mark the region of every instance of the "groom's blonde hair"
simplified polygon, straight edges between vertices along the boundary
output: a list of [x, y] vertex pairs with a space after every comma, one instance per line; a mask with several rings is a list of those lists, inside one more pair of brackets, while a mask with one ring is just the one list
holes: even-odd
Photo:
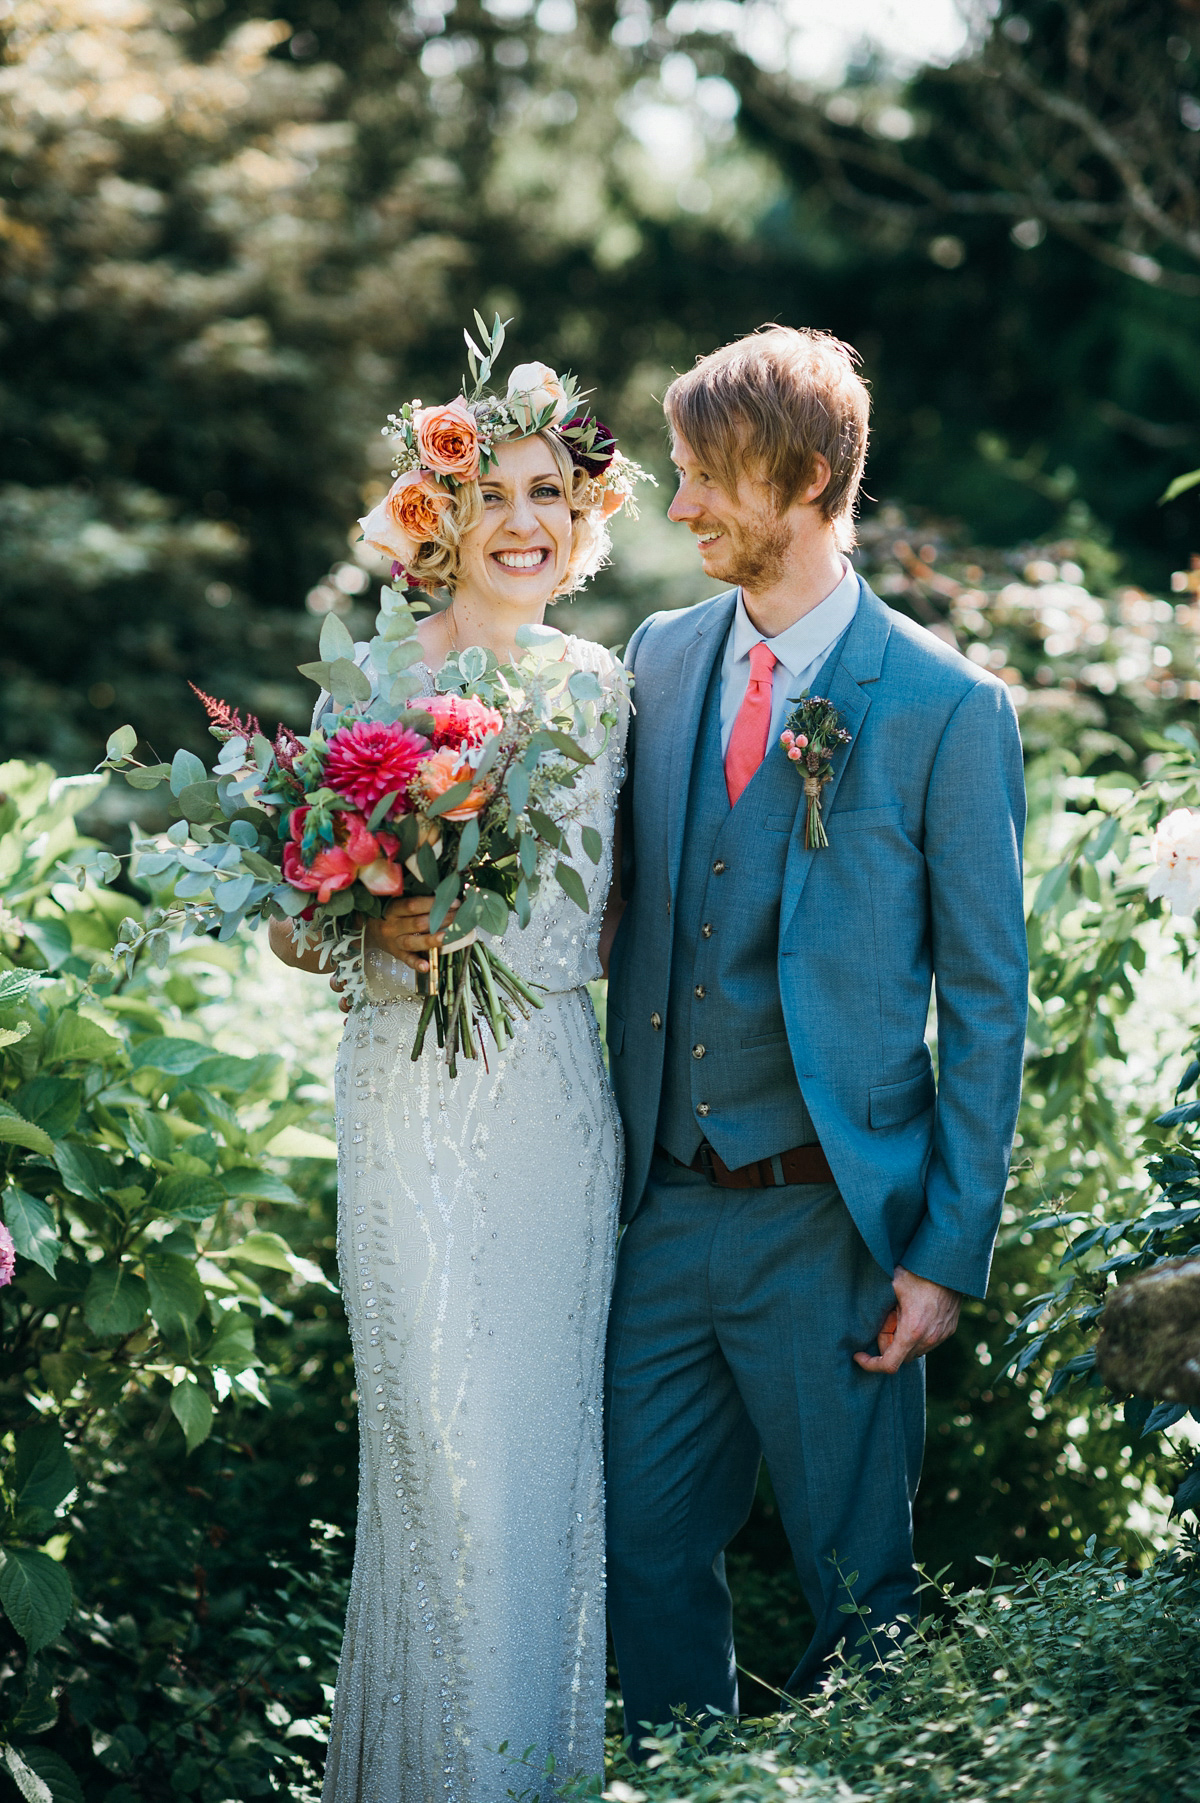
[[785, 511], [817, 475], [817, 455], [828, 463], [831, 478], [814, 504], [835, 529], [840, 547], [848, 549], [855, 541], [854, 514], [867, 451], [870, 401], [854, 349], [824, 331], [769, 325], [697, 360], [696, 367], [672, 381], [662, 401], [668, 421], [727, 494], [736, 495], [739, 469], [761, 476], [774, 492], [777, 510]]

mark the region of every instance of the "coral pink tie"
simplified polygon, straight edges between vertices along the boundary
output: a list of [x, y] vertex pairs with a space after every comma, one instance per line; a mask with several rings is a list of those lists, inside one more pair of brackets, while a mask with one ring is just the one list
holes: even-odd
[[750, 676], [745, 695], [734, 722], [725, 758], [725, 775], [730, 805], [734, 806], [760, 766], [766, 754], [772, 708], [772, 673], [778, 660], [765, 642], [760, 639], [750, 650]]

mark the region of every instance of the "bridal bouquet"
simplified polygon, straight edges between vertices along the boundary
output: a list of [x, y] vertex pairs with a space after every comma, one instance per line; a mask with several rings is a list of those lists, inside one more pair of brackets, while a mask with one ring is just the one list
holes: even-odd
[[[146, 945], [165, 963], [171, 927], [230, 938], [244, 921], [289, 918], [299, 952], [315, 948], [355, 1000], [364, 996], [363, 923], [401, 893], [432, 896], [431, 931], [439, 931], [457, 904], [440, 959], [434, 952], [412, 1056], [419, 1058], [431, 1023], [454, 1076], [459, 1055], [475, 1058], [485, 1024], [500, 1048], [512, 1037], [515, 1013], [542, 1004], [481, 934], [502, 936], [512, 913], [526, 926], [539, 884], [550, 876], [585, 913], [589, 900], [567, 843], [576, 780], [593, 758], [583, 741], [603, 739], [616, 717], [596, 677], [563, 659], [561, 634], [536, 626], [520, 630], [518, 657], [506, 666], [480, 647], [467, 647], [438, 671], [439, 695], [423, 698], [411, 668], [421, 654], [411, 596], [396, 580], [382, 590], [375, 637], [363, 657], [335, 614], [323, 622], [319, 662], [300, 666], [329, 696], [313, 732], [299, 736], [283, 726], [268, 740], [255, 720], [201, 694], [221, 750], [211, 772], [194, 753], [180, 749], [169, 764], [139, 764], [135, 730], [125, 725], [110, 737], [104, 763], [141, 789], [168, 782], [178, 818], [163, 837], [136, 839], [131, 874], [166, 894], [143, 928], [127, 921], [121, 939], [129, 960]], [[594, 864], [602, 857], [600, 835], [585, 825], [581, 848]]]

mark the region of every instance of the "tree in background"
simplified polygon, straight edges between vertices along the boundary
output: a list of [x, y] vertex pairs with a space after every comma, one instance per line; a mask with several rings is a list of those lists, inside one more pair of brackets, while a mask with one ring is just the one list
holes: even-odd
[[[267, 716], [303, 717], [292, 672], [313, 630], [300, 608], [351, 604], [370, 580], [346, 543], [353, 521], [384, 475], [378, 426], [398, 393], [452, 391], [471, 302], [514, 316], [513, 351], [578, 369], [639, 453], [663, 465], [658, 392], [693, 356], [771, 316], [832, 328], [862, 348], [877, 397], [871, 492], [961, 516], [978, 539], [1002, 544], [1062, 529], [1065, 511], [1087, 505], [1148, 582], [1185, 563], [1200, 499], [1160, 510], [1156, 497], [1189, 456], [1197, 413], [1190, 298], [1098, 265], [1088, 251], [1052, 235], [1038, 246], [995, 206], [958, 221], [894, 178], [864, 174], [851, 150], [934, 171], [949, 193], [970, 188], [953, 157], [983, 163], [971, 182], [986, 197], [1003, 120], [970, 97], [1002, 90], [987, 72], [999, 57], [1040, 84], [1054, 73], [1057, 0], [1029, 13], [1027, 38], [1007, 12], [947, 72], [923, 71], [906, 84], [868, 57], [851, 67], [840, 90], [818, 94], [784, 78], [776, 51], [748, 54], [738, 7], [654, 9], [648, 0], [410, 0], [291, 0], [286, 28], [243, 2], [26, 0], [6, 18], [0, 100], [0, 281], [6, 310], [0, 384], [8, 430], [0, 450], [0, 575], [8, 629], [0, 664], [6, 744], [84, 768], [121, 717], [164, 744], [190, 719], [187, 676]], [[615, 638], [655, 605], [694, 597], [652, 516], [596, 590]], [[1150, 17], [1131, 77], [1165, 59], [1181, 97], [1191, 93], [1194, 21], [1165, 2]], [[843, 159], [836, 165], [802, 138], [815, 121]], [[1180, 110], [1180, 185], [1196, 140]], [[847, 201], [850, 176], [873, 204]]]

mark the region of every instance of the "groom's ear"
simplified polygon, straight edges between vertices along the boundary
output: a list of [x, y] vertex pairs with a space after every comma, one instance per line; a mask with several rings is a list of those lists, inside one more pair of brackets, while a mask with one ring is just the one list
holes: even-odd
[[811, 505], [817, 501], [829, 486], [832, 474], [829, 462], [821, 453], [813, 451], [811, 461], [811, 469], [809, 479], [797, 498], [802, 504]]

